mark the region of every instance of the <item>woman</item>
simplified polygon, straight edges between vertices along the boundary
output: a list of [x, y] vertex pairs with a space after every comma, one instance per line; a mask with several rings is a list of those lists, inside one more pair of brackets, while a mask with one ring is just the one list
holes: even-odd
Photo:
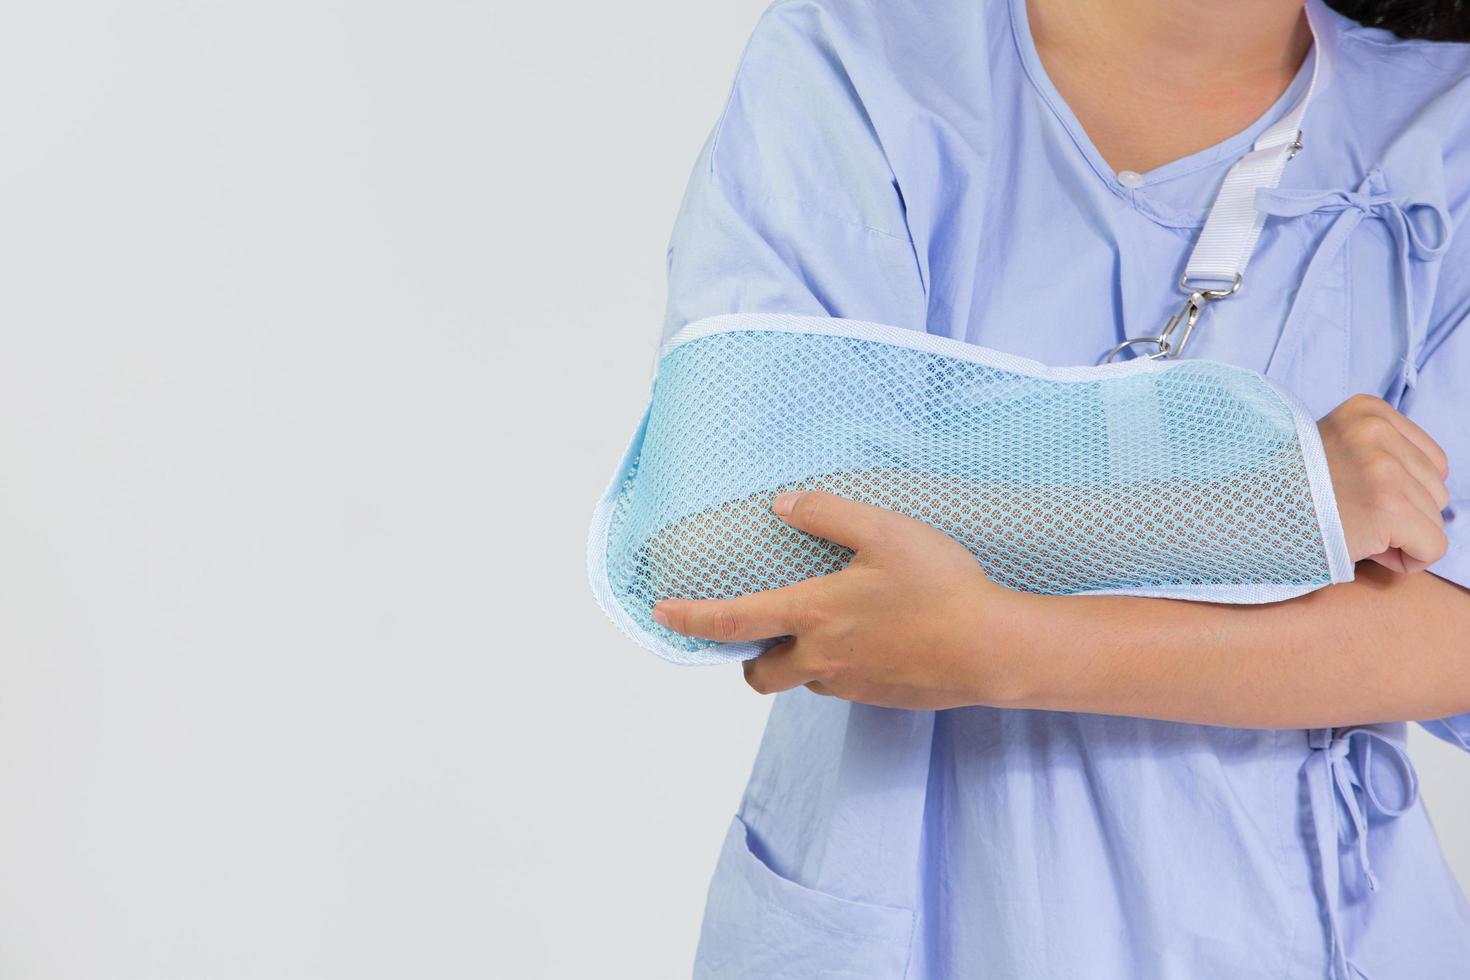
[[1470, 366], [1470, 238], [1470, 152], [1470, 48], [1367, 29], [1313, 0], [1007, 0], [779, 0], [760, 19], [690, 183], [670, 245], [667, 337], [692, 320], [729, 311], [799, 313], [870, 320], [936, 333], [1062, 365], [1092, 363], [1127, 337], [1154, 333], [1181, 301], [1175, 287], [1226, 172], [1311, 90], [1299, 151], [1254, 202], [1266, 219], [1239, 293], [1207, 304], [1187, 354], [1256, 368], [1295, 392], [1319, 417], [1358, 571], [1357, 580], [1279, 604], [1237, 607], [1138, 598], [1025, 596], [987, 583], [960, 546], [917, 521], [818, 492], [780, 497], [773, 509], [795, 527], [851, 545], [858, 555], [844, 572], [732, 602], [663, 602], [657, 616], [680, 632], [724, 640], [795, 636], [745, 666], [749, 684], [776, 697], [762, 747], [711, 884], [695, 971], [700, 978], [1003, 978], [1470, 977], [1470, 909], [1443, 860], [1403, 747], [1408, 719], [1470, 750], [1470, 428], [1460, 383]]

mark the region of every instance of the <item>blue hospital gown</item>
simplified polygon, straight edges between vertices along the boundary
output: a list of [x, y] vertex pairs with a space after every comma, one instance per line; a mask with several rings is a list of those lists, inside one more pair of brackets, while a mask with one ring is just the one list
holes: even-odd
[[[893, 980], [992, 978], [1470, 978], [1470, 907], [1446, 866], [1404, 750], [1406, 725], [1382, 724], [1331, 730], [1244, 730], [1089, 714], [983, 708], [918, 713], [853, 704], [796, 689], [776, 697], [758, 757], [712, 877], [694, 971], [698, 978]], [[1110, 170], [1046, 76], [1030, 38], [1023, 0], [777, 0], [754, 27], [718, 121], [699, 155], [671, 237], [666, 337], [693, 319], [729, 312], [782, 312], [866, 319], [960, 339], [1060, 365], [1089, 364], [1126, 335], [1153, 332], [1181, 300], [1175, 283], [1224, 171], [1302, 92], [1316, 49], [1284, 96], [1245, 132], [1142, 175]], [[1470, 235], [1470, 133], [1470, 46], [1397, 40], [1312, 3], [1335, 66], [1304, 120], [1305, 148], [1259, 205], [1270, 215], [1241, 293], [1211, 308], [1190, 354], [1259, 369], [1294, 390], [1319, 417], [1355, 392], [1382, 394], [1428, 430], [1452, 458], [1449, 553], [1433, 573], [1470, 587], [1470, 429], [1462, 389], [1470, 369]], [[1437, 736], [1470, 750], [1470, 715], [1423, 722]]]

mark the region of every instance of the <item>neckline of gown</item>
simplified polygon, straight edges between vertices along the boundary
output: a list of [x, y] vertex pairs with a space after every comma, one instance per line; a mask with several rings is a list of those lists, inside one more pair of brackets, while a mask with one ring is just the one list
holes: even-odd
[[1149, 190], [1215, 165], [1223, 171], [1249, 149], [1259, 135], [1292, 106], [1308, 84], [1317, 55], [1317, 43], [1313, 44], [1290, 83], [1266, 111], [1245, 128], [1212, 145], [1139, 173], [1143, 180], [1137, 188], [1122, 183], [1118, 175], [1106, 161], [1046, 71], [1031, 34], [1025, 0], [1007, 0], [1011, 31], [1022, 66], [1029, 82], [1065, 129], [1083, 159], [1103, 185], [1133, 208], [1157, 223], [1172, 227], [1198, 228], [1203, 226], [1213, 197], [1213, 189], [1202, 207], [1194, 208], [1176, 207], [1150, 198]]

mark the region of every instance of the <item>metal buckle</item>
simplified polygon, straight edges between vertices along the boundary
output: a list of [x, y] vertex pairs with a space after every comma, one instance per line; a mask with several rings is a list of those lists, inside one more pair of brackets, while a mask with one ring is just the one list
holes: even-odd
[[1151, 359], [1168, 359], [1182, 354], [1198, 323], [1207, 303], [1232, 295], [1239, 290], [1242, 280], [1241, 274], [1237, 273], [1231, 286], [1225, 289], [1212, 289], [1190, 286], [1187, 275], [1181, 277], [1179, 283], [1181, 289], [1187, 293], [1187, 297], [1180, 309], [1167, 320], [1160, 333], [1154, 337], [1128, 338], [1110, 350], [1104, 359], [1104, 363], [1111, 363], [1123, 352], [1142, 345], [1153, 345], [1155, 350], [1142, 356]]
[[1298, 129], [1293, 141], [1289, 146], [1288, 160], [1292, 159], [1303, 149], [1303, 131]]

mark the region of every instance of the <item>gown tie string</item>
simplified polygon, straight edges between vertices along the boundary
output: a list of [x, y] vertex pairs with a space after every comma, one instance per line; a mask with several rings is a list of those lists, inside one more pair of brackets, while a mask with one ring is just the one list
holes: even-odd
[[[1370, 892], [1378, 892], [1382, 885], [1370, 862], [1368, 844], [1369, 819], [1374, 812], [1389, 819], [1407, 813], [1418, 801], [1418, 776], [1403, 745], [1379, 728], [1370, 725], [1338, 729], [1311, 729], [1307, 735], [1313, 753], [1308, 762], [1318, 770], [1308, 797], [1313, 807], [1313, 821], [1320, 853], [1323, 890], [1333, 955], [1334, 978], [1354, 980], [1364, 975], [1348, 961], [1338, 915], [1338, 886], [1340, 881], [1339, 842], [1355, 844], [1360, 872]], [[1329, 819], [1335, 828], [1329, 832], [1324, 828]], [[1319, 812], [1330, 807], [1330, 815]], [[1323, 798], [1330, 793], [1331, 803]]]
[[1299, 295], [1305, 294], [1325, 269], [1318, 264], [1335, 257], [1350, 233], [1367, 217], [1382, 220], [1394, 241], [1403, 311], [1405, 342], [1401, 376], [1404, 387], [1412, 387], [1417, 382], [1416, 356], [1423, 332], [1415, 305], [1411, 260], [1430, 261], [1443, 255], [1449, 243], [1451, 226], [1448, 210], [1440, 202], [1393, 194], [1382, 171], [1375, 168], [1369, 172], [1356, 190], [1279, 188], [1257, 190], [1255, 204], [1259, 212], [1278, 217], [1295, 217], [1316, 212], [1335, 212], [1336, 216], [1305, 273]]

